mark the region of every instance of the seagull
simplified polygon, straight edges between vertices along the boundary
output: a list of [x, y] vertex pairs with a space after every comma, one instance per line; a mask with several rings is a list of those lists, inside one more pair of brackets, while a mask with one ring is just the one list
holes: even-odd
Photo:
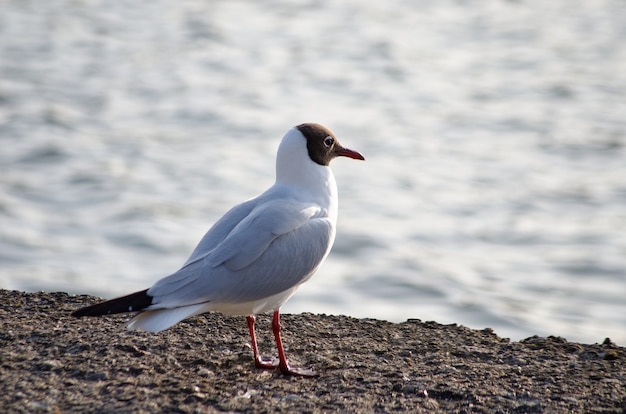
[[[335, 239], [338, 205], [337, 186], [329, 164], [334, 158], [342, 156], [364, 161], [361, 153], [343, 147], [331, 130], [317, 123], [305, 123], [287, 130], [277, 150], [275, 183], [261, 194], [232, 208], [208, 230], [188, 259], [178, 271], [159, 280], [148, 289], [79, 309], [71, 314], [76, 317], [138, 312], [127, 324], [127, 329], [160, 332], [187, 318], [214, 310], [223, 314], [246, 316], [256, 369], [278, 369], [282, 374], [308, 377], [317, 376], [316, 372], [309, 368], [291, 366], [287, 360], [281, 338], [280, 308], [295, 292], [300, 285], [310, 279], [328, 255]], [[255, 333], [255, 314], [273, 312], [272, 328], [278, 352], [278, 361], [260, 356]]]

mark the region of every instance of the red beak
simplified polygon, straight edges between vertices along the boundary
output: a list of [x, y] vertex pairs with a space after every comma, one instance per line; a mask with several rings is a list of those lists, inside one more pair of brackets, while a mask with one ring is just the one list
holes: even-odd
[[365, 160], [365, 158], [359, 152], [345, 148], [341, 147], [337, 147], [339, 148], [336, 148], [336, 155], [339, 156], [343, 156], [359, 160]]

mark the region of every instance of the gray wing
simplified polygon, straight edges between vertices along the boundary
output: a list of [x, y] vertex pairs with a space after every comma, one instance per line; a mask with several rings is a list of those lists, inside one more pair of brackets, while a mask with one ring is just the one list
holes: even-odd
[[230, 210], [209, 229], [198, 244], [186, 262], [183, 267], [206, 256], [227, 237], [238, 223], [250, 214], [257, 202], [258, 198], [253, 198], [234, 207]]
[[320, 207], [314, 204], [291, 201], [282, 199], [255, 205], [247, 216], [234, 226], [228, 235], [208, 253], [198, 255], [177, 272], [157, 282], [147, 293], [155, 298], [153, 308], [172, 307], [209, 301], [236, 303], [257, 300], [279, 293], [306, 281], [314, 272], [328, 253], [334, 239], [334, 224]]

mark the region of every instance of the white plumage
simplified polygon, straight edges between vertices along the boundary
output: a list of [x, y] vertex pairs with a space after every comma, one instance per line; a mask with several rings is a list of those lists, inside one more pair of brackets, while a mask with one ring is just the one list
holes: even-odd
[[[147, 290], [75, 311], [74, 316], [92, 316], [110, 313], [141, 311], [128, 324], [129, 329], [140, 329], [152, 332], [159, 332], [188, 317], [210, 311], [236, 315], [248, 315], [257, 366], [266, 367], [257, 356], [253, 314], [275, 310], [275, 332], [279, 353], [282, 354], [279, 331], [278, 308], [295, 293], [299, 286], [310, 278], [327, 256], [334, 242], [338, 203], [335, 179], [328, 163], [339, 155], [363, 160], [360, 153], [341, 147], [331, 131], [318, 124], [303, 124], [288, 130], [279, 146], [276, 161], [276, 179], [274, 184], [261, 194], [232, 208], [209, 229], [180, 270], [158, 281]], [[281, 369], [287, 373], [294, 373], [287, 365], [281, 354]]]
[[[295, 291], [299, 285], [309, 279], [327, 256], [334, 241], [337, 212], [337, 187], [330, 167], [316, 164], [308, 156], [305, 139], [297, 129], [292, 129], [284, 137], [279, 147], [276, 163], [277, 176], [274, 185], [257, 197], [235, 206], [206, 233], [188, 260], [179, 271], [158, 281], [147, 292], [153, 299], [153, 304], [129, 322], [128, 328], [159, 332], [192, 315], [214, 310], [229, 314], [246, 315], [271, 311], [279, 308]], [[285, 265], [285, 258], [290, 258], [289, 265]]]

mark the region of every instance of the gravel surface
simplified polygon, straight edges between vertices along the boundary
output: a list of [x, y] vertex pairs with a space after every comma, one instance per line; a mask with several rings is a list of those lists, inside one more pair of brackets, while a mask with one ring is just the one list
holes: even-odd
[[[445, 412], [484, 413], [623, 413], [626, 409], [626, 349], [604, 339], [601, 344], [579, 344], [557, 337], [532, 337], [516, 343], [500, 338], [489, 329], [473, 330], [465, 327], [412, 320], [398, 324], [377, 320], [310, 314], [283, 316], [283, 338], [288, 356], [293, 364], [314, 367], [321, 375], [317, 378], [286, 377], [276, 372], [254, 369], [245, 318], [208, 314], [187, 320], [160, 334], [125, 331], [124, 316], [76, 319], [69, 316], [71, 311], [99, 300], [90, 296], [73, 296], [63, 293], [28, 293], [0, 290], [0, 406], [8, 413], [38, 413], [104, 412], [127, 413], [180, 412], [184, 413], [225, 412]], [[275, 354], [268, 315], [262, 315], [257, 326], [261, 347], [267, 355]]]

